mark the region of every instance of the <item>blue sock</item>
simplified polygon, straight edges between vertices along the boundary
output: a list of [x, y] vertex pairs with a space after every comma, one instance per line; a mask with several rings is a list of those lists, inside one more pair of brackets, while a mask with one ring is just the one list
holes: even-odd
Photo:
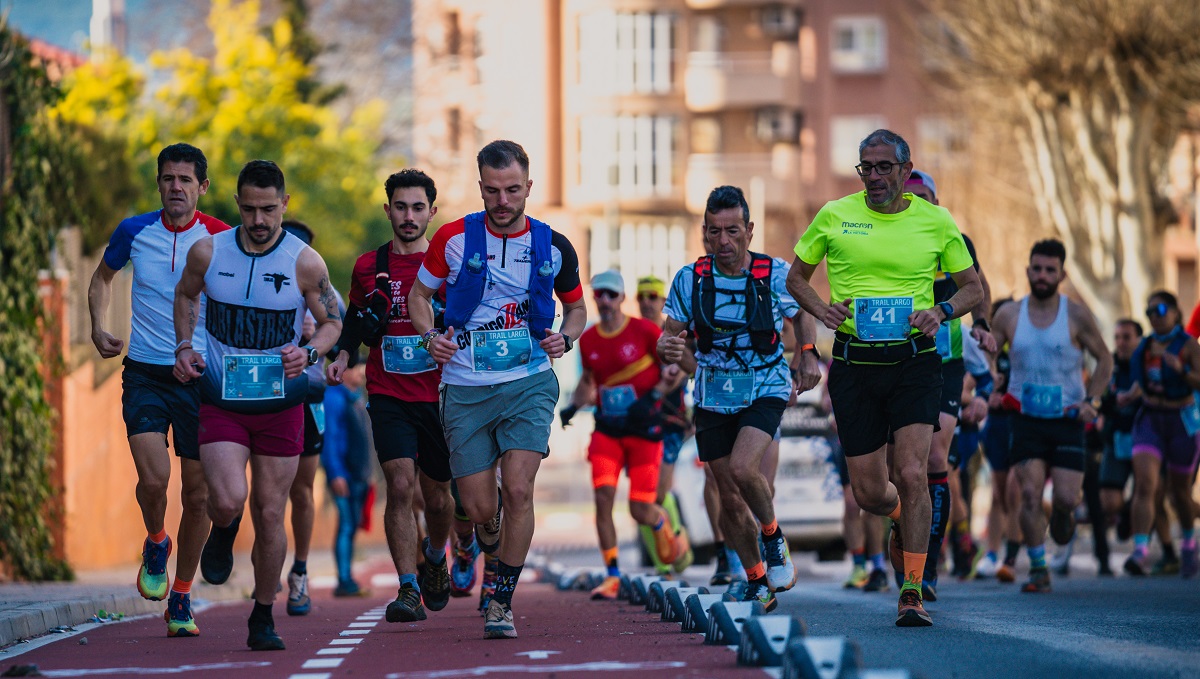
[[1031, 564], [1030, 566], [1031, 570], [1046, 568], [1045, 551], [1045, 547], [1044, 544], [1033, 547], [1027, 547], [1027, 553], [1030, 559]]
[[437, 551], [431, 551], [432, 547], [427, 538], [426, 545], [427, 547], [424, 551], [424, 553], [427, 563], [438, 564], [444, 563], [446, 556], [445, 544], [443, 544], [441, 549]]
[[864, 567], [866, 563], [866, 556], [863, 550], [852, 551], [852, 561], [854, 566], [859, 567]]
[[995, 551], [989, 550], [986, 555], [989, 559], [993, 561], [997, 561], [997, 554]]
[[400, 587], [402, 587], [406, 584], [410, 585], [414, 589], [420, 592], [420, 588], [415, 574], [410, 574], [406, 573], [399, 576]]
[[1134, 554], [1145, 555], [1148, 551], [1150, 537], [1148, 533], [1140, 533], [1133, 536], [1134, 550]]
[[885, 565], [884, 556], [882, 552], [875, 554], [871, 555], [870, 558], [871, 563], [874, 570], [885, 570]]

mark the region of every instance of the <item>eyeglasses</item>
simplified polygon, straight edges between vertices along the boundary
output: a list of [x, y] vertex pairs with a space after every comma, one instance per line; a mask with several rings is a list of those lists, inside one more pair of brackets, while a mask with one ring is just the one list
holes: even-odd
[[612, 300], [617, 299], [620, 295], [620, 293], [604, 289], [594, 290], [594, 298], [598, 299], [602, 298]]
[[658, 300], [661, 297], [656, 293], [641, 293], [637, 295], [638, 301], [649, 301], [653, 302]]
[[887, 161], [883, 161], [873, 164], [865, 163], [854, 166], [860, 177], [869, 177], [874, 170], [881, 177], [889, 175], [895, 167], [900, 164]]
[[1171, 308], [1165, 303], [1159, 303], [1154, 305], [1147, 307], [1145, 311], [1147, 317], [1165, 317]]

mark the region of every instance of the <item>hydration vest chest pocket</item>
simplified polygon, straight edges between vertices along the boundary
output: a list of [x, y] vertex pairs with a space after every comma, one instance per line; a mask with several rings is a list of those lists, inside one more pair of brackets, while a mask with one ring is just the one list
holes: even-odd
[[513, 369], [529, 363], [532, 355], [532, 342], [527, 328], [500, 330], [472, 331], [470, 342], [472, 367], [474, 372], [501, 372]]
[[749, 370], [725, 370], [704, 368], [700, 383], [702, 391], [700, 402], [701, 407], [710, 408], [732, 408], [739, 409], [747, 407], [751, 404], [754, 388], [754, 373]]
[[1026, 415], [1038, 418], [1060, 418], [1064, 416], [1062, 397], [1062, 387], [1058, 385], [1023, 384], [1022, 388], [1021, 401], [1021, 412]]
[[226, 355], [223, 361], [223, 380], [222, 397], [226, 400], [262, 400], [284, 398], [284, 372], [281, 355], [254, 354], [252, 355]]
[[416, 374], [436, 369], [436, 363], [430, 353], [418, 347], [419, 337], [415, 336], [384, 336], [381, 347], [384, 370], [389, 373], [400, 374]]
[[854, 321], [858, 338], [862, 340], [902, 340], [907, 338], [911, 331], [908, 319], [913, 310], [913, 297], [866, 297], [855, 300], [855, 312]]

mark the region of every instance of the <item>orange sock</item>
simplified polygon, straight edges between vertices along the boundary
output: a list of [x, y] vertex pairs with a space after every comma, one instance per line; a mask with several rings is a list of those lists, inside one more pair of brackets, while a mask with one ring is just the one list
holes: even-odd
[[184, 580], [176, 576], [172, 587], [172, 591], [182, 594], [189, 594], [191, 589], [192, 584], [192, 580]]
[[898, 497], [896, 507], [886, 516], [894, 521], [899, 521], [901, 514], [901, 503]]
[[778, 529], [778, 524], [777, 519], [773, 519], [769, 524], [762, 524], [762, 534], [765, 536], [771, 536], [775, 534]]
[[607, 548], [602, 550], [602, 556], [605, 566], [616, 564], [618, 559], [618, 555], [619, 551], [617, 547]]
[[903, 559], [905, 574], [903, 588], [914, 588], [920, 591], [922, 583], [923, 572], [927, 555], [925, 552], [915, 553], [903, 551]]
[[765, 565], [760, 561], [752, 567], [747, 567], [745, 570], [748, 580], [752, 582], [766, 577]]
[[148, 534], [148, 538], [151, 542], [158, 543], [162, 543], [168, 538], [168, 534], [165, 528], [156, 533], [152, 534]]

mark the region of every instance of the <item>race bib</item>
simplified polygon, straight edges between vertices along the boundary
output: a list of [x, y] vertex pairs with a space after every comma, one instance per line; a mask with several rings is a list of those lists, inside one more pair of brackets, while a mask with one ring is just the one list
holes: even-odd
[[947, 359], [951, 358], [952, 346], [950, 323], [947, 322], [940, 325], [935, 339], [936, 350], [943, 359]]
[[308, 406], [312, 415], [318, 434], [324, 435], [326, 422], [324, 404], [322, 403], [310, 403]]
[[616, 386], [600, 388], [600, 406], [601, 414], [607, 417], [622, 417], [626, 416], [630, 407], [636, 401], [636, 394], [632, 385], [618, 385]]
[[1025, 384], [1022, 386], [1021, 405], [1021, 412], [1026, 415], [1038, 418], [1060, 418], [1064, 417], [1062, 398], [1062, 387], [1058, 385], [1047, 385]]
[[228, 355], [224, 357], [223, 384], [222, 394], [224, 400], [261, 400], [282, 398], [284, 394], [284, 372], [281, 355], [253, 354], [255, 355]]
[[417, 346], [420, 340], [419, 336], [384, 336], [381, 345], [384, 370], [389, 373], [400, 374], [416, 374], [436, 369], [437, 365], [431, 354], [427, 351]]
[[700, 383], [702, 391], [700, 406], [706, 408], [731, 408], [740, 409], [749, 406], [752, 400], [754, 388], [754, 375], [752, 371], [746, 370], [732, 370], [704, 369], [704, 374]]
[[1133, 437], [1132, 432], [1113, 432], [1114, 457], [1118, 460], [1128, 461], [1132, 459]]
[[1200, 404], [1194, 396], [1192, 403], [1181, 409], [1181, 415], [1184, 426], [1189, 436], [1194, 437], [1200, 430]]
[[880, 341], [885, 340], [902, 340], [908, 338], [912, 328], [907, 320], [913, 309], [913, 301], [911, 297], [868, 297], [855, 300], [855, 325], [858, 338], [862, 340]]
[[529, 364], [532, 353], [532, 342], [527, 328], [503, 330], [472, 331], [470, 344], [473, 372], [501, 372]]

